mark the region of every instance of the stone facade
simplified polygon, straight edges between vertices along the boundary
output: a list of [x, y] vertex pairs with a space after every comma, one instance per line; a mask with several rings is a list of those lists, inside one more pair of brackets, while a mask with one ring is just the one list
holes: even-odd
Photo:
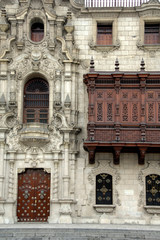
[[[120, 153], [120, 165], [113, 165], [113, 155], [109, 153], [97, 153], [95, 157], [95, 164], [91, 165], [88, 160], [88, 154], [83, 148], [83, 141], [87, 138], [88, 106], [88, 97], [85, 84], [83, 82], [83, 75], [89, 71], [90, 59], [94, 58], [96, 71], [114, 71], [114, 63], [117, 57], [120, 64], [120, 71], [139, 71], [141, 59], [144, 58], [146, 71], [158, 71], [160, 63], [160, 45], [144, 46], [144, 21], [160, 22], [160, 5], [157, 1], [153, 1], [136, 8], [114, 8], [86, 9], [80, 1], [42, 0], [14, 0], [12, 1], [1, 1], [0, 36], [0, 146], [0, 223], [17, 223], [18, 175], [29, 168], [36, 169], [43, 169], [50, 174], [50, 215], [48, 219], [48, 223], [113, 223], [160, 224], [160, 207], [147, 207], [145, 201], [145, 177], [149, 174], [160, 174], [160, 168], [159, 164], [160, 154], [146, 154], [145, 165], [138, 165], [138, 154], [128, 153]], [[23, 124], [23, 117], [24, 87], [27, 81], [35, 77], [41, 77], [49, 83], [49, 115], [48, 124], [29, 123]], [[96, 175], [104, 172], [113, 176], [113, 204], [98, 206], [95, 201], [95, 183]], [[113, 46], [96, 46], [96, 40], [97, 22], [112, 23], [113, 31]], [[30, 37], [31, 23], [39, 19], [44, 23], [44, 39], [37, 43], [33, 42]]]

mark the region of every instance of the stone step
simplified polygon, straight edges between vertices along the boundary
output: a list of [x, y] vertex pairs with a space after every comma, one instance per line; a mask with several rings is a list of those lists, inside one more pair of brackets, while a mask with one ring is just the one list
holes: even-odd
[[82, 227], [80, 224], [75, 226], [76, 225], [66, 225], [62, 227], [61, 225], [37, 225], [31, 224], [27, 225], [23, 224], [17, 224], [12, 226], [4, 225], [0, 225], [0, 240], [160, 240], [160, 230], [157, 225], [156, 227], [150, 226], [141, 226], [135, 225], [134, 227], [124, 225], [120, 226], [112, 225], [86, 225]]

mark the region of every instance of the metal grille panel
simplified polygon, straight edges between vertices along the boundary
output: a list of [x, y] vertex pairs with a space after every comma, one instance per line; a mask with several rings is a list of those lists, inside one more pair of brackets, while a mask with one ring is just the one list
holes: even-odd
[[96, 204], [104, 204], [108, 205], [112, 204], [112, 176], [108, 174], [104, 173], [102, 173], [96, 176]]

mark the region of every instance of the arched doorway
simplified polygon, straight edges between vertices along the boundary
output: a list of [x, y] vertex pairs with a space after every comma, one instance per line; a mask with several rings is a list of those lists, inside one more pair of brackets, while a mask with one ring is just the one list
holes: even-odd
[[17, 214], [18, 222], [46, 222], [48, 218], [50, 210], [50, 173], [45, 172], [43, 169], [26, 169], [25, 172], [18, 174], [18, 191], [17, 210]]

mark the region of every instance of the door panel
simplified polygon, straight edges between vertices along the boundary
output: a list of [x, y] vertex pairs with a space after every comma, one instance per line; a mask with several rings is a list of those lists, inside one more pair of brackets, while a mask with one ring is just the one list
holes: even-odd
[[18, 194], [17, 209], [17, 213], [18, 221], [21, 222], [46, 222], [48, 218], [50, 209], [50, 174], [43, 171], [45, 170], [41, 169], [26, 169], [25, 173], [20, 173], [18, 176]]

